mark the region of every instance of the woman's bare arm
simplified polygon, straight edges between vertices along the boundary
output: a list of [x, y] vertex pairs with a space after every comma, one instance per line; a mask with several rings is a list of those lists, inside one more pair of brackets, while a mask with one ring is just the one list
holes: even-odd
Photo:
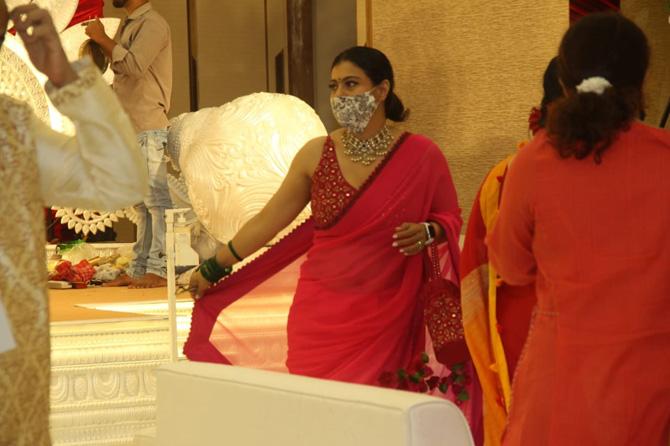
[[[233, 245], [237, 253], [242, 257], [247, 257], [264, 246], [295, 219], [310, 201], [311, 185], [311, 176], [316, 166], [324, 138], [317, 138], [307, 143], [298, 153], [294, 159], [285, 178], [277, 191], [260, 212], [244, 224], [232, 240]], [[224, 246], [217, 253], [216, 257], [219, 264], [225, 266], [233, 265], [237, 261], [228, 248]]]
[[[319, 161], [325, 138], [312, 139], [300, 150], [294, 159], [284, 180], [277, 191], [260, 212], [246, 223], [231, 240], [237, 254], [242, 257], [247, 257], [265, 245], [294, 220], [309, 202], [311, 197], [311, 177]], [[205, 290], [211, 286], [210, 282], [204, 278], [200, 271], [192, 273], [189, 289], [194, 298], [201, 297]], [[238, 261], [230, 250], [228, 246], [223, 246], [216, 254], [216, 262], [223, 268], [232, 266]]]

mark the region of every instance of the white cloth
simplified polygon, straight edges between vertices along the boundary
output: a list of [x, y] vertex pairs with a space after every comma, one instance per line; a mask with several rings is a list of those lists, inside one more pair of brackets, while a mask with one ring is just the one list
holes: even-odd
[[[79, 80], [61, 89], [48, 85], [50, 96], [55, 105], [76, 124], [76, 136], [68, 136], [54, 131], [31, 113], [26, 126], [17, 128], [26, 132], [22, 137], [34, 143], [39, 175], [39, 190], [44, 206], [59, 205], [100, 210], [104, 209], [115, 210], [141, 201], [148, 183], [146, 170], [142, 161], [134, 130], [114, 94], [102, 80], [90, 61], [80, 61], [73, 65], [80, 76]], [[14, 349], [16, 344], [0, 287], [0, 353]]]
[[96, 70], [87, 60], [74, 63], [82, 80], [58, 90], [47, 84], [47, 90], [51, 99], [61, 112], [74, 122], [77, 136], [69, 136], [56, 132], [33, 115], [31, 133], [36, 148], [41, 194], [45, 205], [71, 207], [95, 210], [117, 210], [142, 201], [148, 186], [146, 164], [142, 160], [134, 129], [112, 90], [106, 85], [98, 73], [91, 75], [90, 70]]
[[576, 86], [577, 93], [594, 93], [598, 95], [602, 95], [605, 90], [612, 87], [612, 84], [605, 78], [597, 76], [585, 78], [580, 84]]
[[16, 345], [14, 338], [12, 334], [11, 325], [6, 315], [5, 308], [3, 303], [0, 298], [0, 354], [8, 351], [14, 349]]

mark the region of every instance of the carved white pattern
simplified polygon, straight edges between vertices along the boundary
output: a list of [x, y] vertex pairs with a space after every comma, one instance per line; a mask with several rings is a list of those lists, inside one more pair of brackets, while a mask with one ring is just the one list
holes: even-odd
[[[203, 226], [219, 241], [226, 241], [234, 235], [244, 223], [261, 210], [277, 189], [288, 171], [289, 166], [296, 153], [309, 140], [326, 135], [325, 128], [313, 109], [296, 97], [269, 93], [257, 93], [239, 98], [220, 107], [206, 109], [180, 116], [173, 121], [170, 131], [171, 156], [178, 158], [178, 163], [188, 188], [188, 194], [194, 210]], [[307, 207], [296, 221], [303, 219], [310, 214]], [[293, 228], [291, 224], [279, 237]]]
[[[170, 344], [167, 303], [163, 300], [145, 302], [98, 304], [80, 304], [85, 308], [137, 314], [137, 319], [120, 319], [115, 321], [51, 323], [51, 430], [54, 446], [98, 446], [102, 445], [129, 446], [138, 432], [155, 426], [155, 403], [156, 389], [155, 368], [170, 361]], [[177, 309], [179, 342], [182, 346], [189, 331], [192, 300], [178, 301]], [[129, 249], [129, 244], [92, 243], [98, 256], [109, 256], [120, 250]], [[57, 248], [53, 245], [47, 245], [47, 256]]]
[[[51, 392], [51, 429], [54, 446], [131, 445], [134, 437], [138, 432], [155, 426], [156, 409], [155, 404], [156, 387], [155, 368], [169, 361], [170, 341], [167, 317], [168, 309], [166, 300], [142, 302], [126, 302], [81, 304], [82, 307], [105, 311], [138, 314], [138, 319], [120, 319], [116, 321], [51, 323], [52, 369]], [[278, 321], [286, 317], [275, 313], [273, 317], [266, 320], [261, 327], [256, 324], [257, 318], [249, 318], [240, 332], [244, 340], [264, 339], [264, 343], [278, 357], [284, 355], [286, 346], [279, 341], [284, 338]], [[179, 352], [188, 333], [193, 302], [188, 298], [177, 302], [177, 319]], [[100, 257], [114, 254], [111, 250], [128, 248], [128, 244], [92, 244]], [[276, 298], [285, 299], [281, 296], [273, 296], [261, 305], [266, 310]], [[230, 349], [225, 352], [226, 356], [234, 356], [236, 352]], [[46, 253], [52, 253], [56, 247], [49, 245]], [[282, 369], [269, 364], [267, 368]]]
[[[137, 223], [137, 214], [134, 208], [130, 207], [125, 209], [109, 212], [88, 210], [77, 208], [52, 207], [52, 209], [57, 211], [55, 216], [60, 219], [61, 223], [67, 225], [68, 229], [72, 229], [77, 233], [82, 233], [86, 235], [90, 233], [104, 232], [107, 228], [111, 228], [114, 223], [119, 221], [119, 218], [127, 218], [133, 223]], [[169, 191], [175, 207], [183, 208], [187, 208], [191, 207], [188, 196], [186, 185], [181, 177], [177, 178], [169, 173], [168, 178]]]
[[166, 317], [149, 316], [136, 320], [120, 320], [116, 322], [80, 322], [51, 324], [52, 344], [51, 428], [54, 445], [82, 446], [89, 445], [130, 445], [137, 432], [155, 426], [155, 405], [156, 385], [154, 371], [156, 367], [169, 361], [169, 331]]
[[20, 101], [27, 103], [36, 115], [47, 124], [49, 124], [49, 109], [47, 96], [40, 82], [31, 69], [17, 53], [10, 48], [12, 39], [11, 35], [6, 35], [7, 42], [0, 50], [0, 78], [2, 81], [0, 84], [0, 94], [4, 94]]
[[[258, 213], [276, 191], [284, 178], [295, 154], [308, 140], [326, 135], [325, 128], [313, 109], [295, 96], [267, 93], [257, 93], [242, 97], [220, 107], [203, 109], [197, 112], [184, 114], [172, 120], [169, 137], [168, 152], [175, 166], [181, 170], [181, 176], [168, 175], [168, 184], [175, 206], [183, 208], [192, 207], [199, 221], [204, 227], [201, 251], [209, 251], [213, 247], [209, 235], [222, 242], [231, 238], [245, 222]], [[134, 223], [138, 222], [135, 210], [130, 208], [112, 213], [66, 208], [55, 208], [62, 223], [84, 235], [104, 230], [119, 217], [126, 217]], [[309, 217], [309, 206], [296, 218], [296, 223]], [[295, 222], [279, 234], [278, 239], [295, 227]], [[196, 240], [200, 231], [199, 224], [194, 224], [193, 229]]]
[[113, 212], [94, 211], [77, 208], [65, 208], [53, 207], [52, 209], [56, 210], [56, 218], [60, 218], [62, 224], [66, 224], [69, 229], [74, 229], [76, 233], [82, 233], [87, 236], [90, 233], [95, 234], [98, 232], [104, 232], [107, 228], [111, 228], [114, 222], [118, 222], [119, 218], [123, 218], [126, 214], [124, 210]]
[[35, 104], [28, 102], [34, 112], [39, 118], [56, 131], [70, 135], [74, 135], [75, 131], [74, 124], [66, 117], [60, 113], [47, 96], [43, 88], [48, 80], [46, 76], [42, 73], [33, 65], [27, 52], [20, 38], [16, 37], [9, 33], [5, 34], [5, 40], [2, 46], [14, 52], [26, 67], [29, 74], [25, 74], [21, 73], [21, 77], [26, 81], [29, 77], [30, 73], [41, 87], [39, 87], [33, 82], [30, 90], [21, 94], [29, 93], [30, 97], [36, 97], [43, 98], [46, 104], [46, 110], [43, 105], [37, 108]]

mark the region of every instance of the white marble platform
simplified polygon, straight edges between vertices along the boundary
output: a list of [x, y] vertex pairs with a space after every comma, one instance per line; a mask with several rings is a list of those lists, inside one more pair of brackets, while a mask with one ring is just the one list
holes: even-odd
[[[52, 437], [54, 445], [82, 446], [87, 445], [131, 445], [135, 432], [155, 426], [155, 378], [153, 372], [156, 367], [170, 361], [170, 344], [166, 302], [135, 303], [99, 304], [90, 307], [126, 313], [141, 313], [144, 317], [130, 319], [60, 322], [52, 323], [51, 330], [52, 353], [51, 422]], [[179, 339], [182, 345], [188, 332], [192, 302], [183, 301], [178, 304]]]

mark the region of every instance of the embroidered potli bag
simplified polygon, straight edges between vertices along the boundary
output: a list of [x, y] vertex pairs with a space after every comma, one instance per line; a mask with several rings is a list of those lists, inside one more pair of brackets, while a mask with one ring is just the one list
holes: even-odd
[[460, 295], [460, 289], [457, 285], [443, 277], [440, 270], [439, 253], [435, 242], [428, 247], [426, 256], [429, 264], [428, 271], [428, 277], [421, 291], [421, 295], [424, 305], [424, 319], [431, 337], [436, 358], [439, 362], [447, 366], [465, 362], [469, 360], [469, 353], [464, 336]]

